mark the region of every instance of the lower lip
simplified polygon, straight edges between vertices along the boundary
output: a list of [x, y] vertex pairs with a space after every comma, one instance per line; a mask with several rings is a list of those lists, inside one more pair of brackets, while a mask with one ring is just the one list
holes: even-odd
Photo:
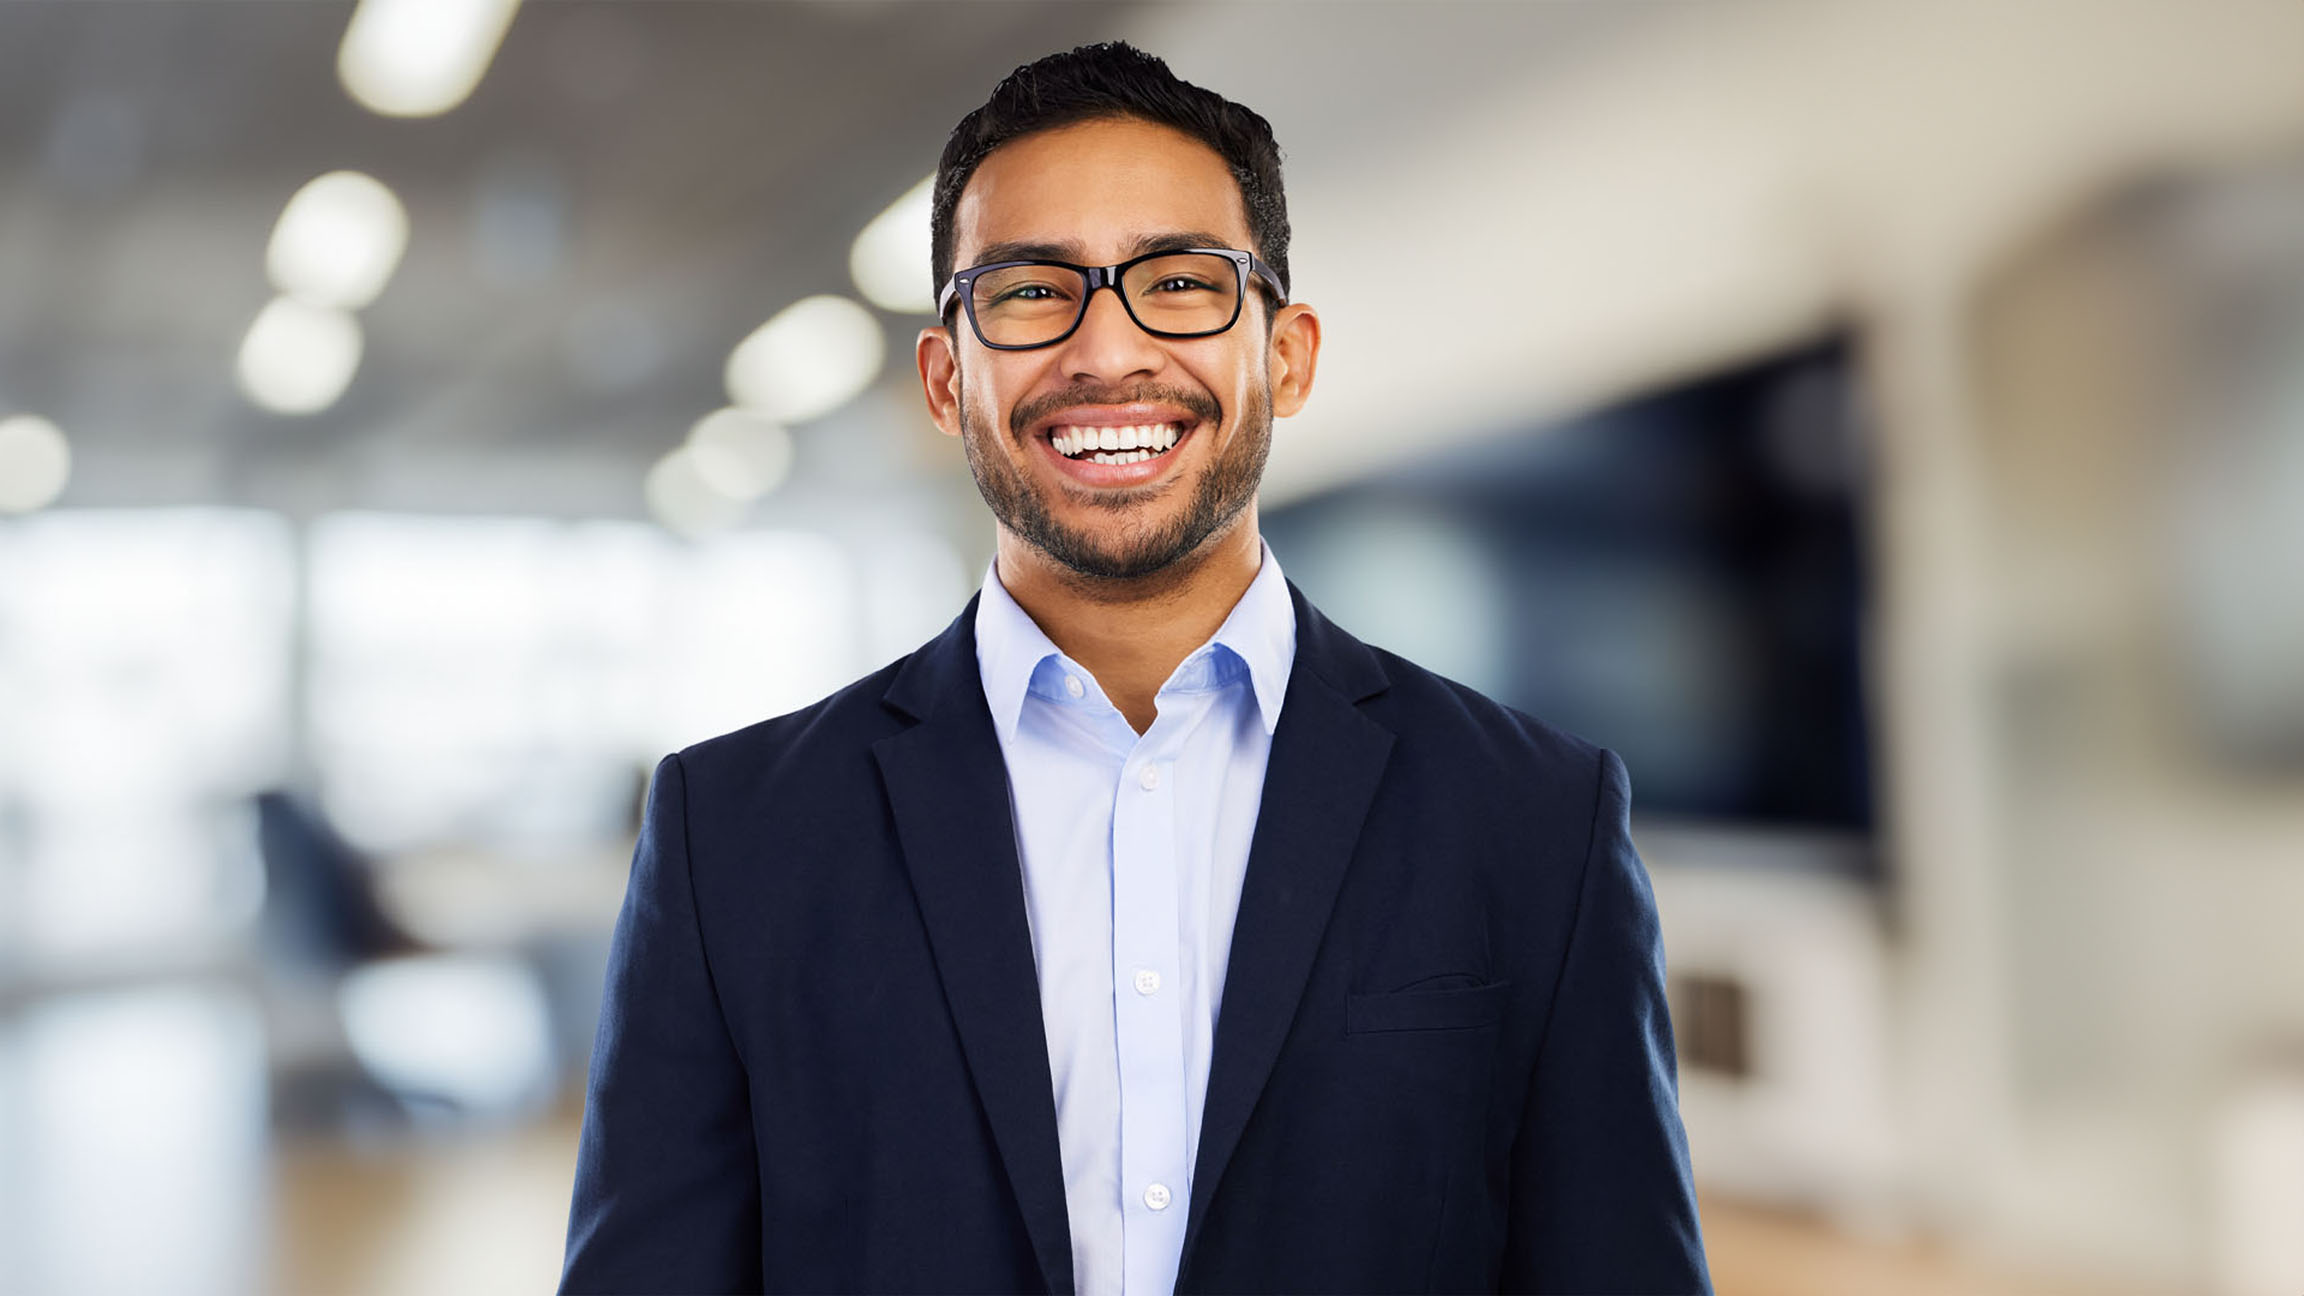
[[1141, 485], [1153, 481], [1163, 474], [1196, 433], [1199, 425], [1195, 424], [1182, 433], [1176, 443], [1166, 451], [1149, 459], [1125, 464], [1101, 464], [1089, 459], [1071, 459], [1056, 451], [1048, 436], [1035, 437], [1043, 452], [1066, 478], [1090, 488], [1115, 488]]

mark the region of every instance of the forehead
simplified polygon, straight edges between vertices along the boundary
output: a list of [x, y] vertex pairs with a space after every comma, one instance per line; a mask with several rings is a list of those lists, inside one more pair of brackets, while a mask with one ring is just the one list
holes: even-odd
[[1102, 262], [1119, 261], [1140, 238], [1179, 231], [1201, 231], [1217, 235], [1229, 246], [1247, 248], [1250, 237], [1239, 187], [1222, 158], [1206, 144], [1172, 128], [1131, 119], [1084, 122], [1033, 134], [1004, 145], [984, 159], [971, 177], [954, 211], [955, 264], [970, 265], [978, 249], [1010, 243], [1078, 244], [1079, 257]]

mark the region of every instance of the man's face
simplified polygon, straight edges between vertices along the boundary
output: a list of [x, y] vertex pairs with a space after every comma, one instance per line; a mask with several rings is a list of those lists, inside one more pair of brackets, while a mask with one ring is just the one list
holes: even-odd
[[[1225, 333], [1194, 339], [1158, 339], [1137, 327], [1114, 292], [1097, 291], [1076, 331], [1060, 343], [1024, 352], [984, 348], [955, 302], [950, 327], [922, 333], [919, 360], [931, 410], [942, 430], [961, 437], [976, 485], [1004, 528], [1077, 577], [1131, 581], [1184, 564], [1242, 524], [1253, 525], [1253, 504], [1270, 443], [1272, 417], [1301, 407], [1317, 342], [1317, 321], [1296, 305], [1273, 317], [1252, 283], [1238, 321]], [[1193, 245], [1253, 249], [1237, 184], [1217, 153], [1180, 132], [1134, 120], [1089, 122], [1030, 135], [997, 149], [974, 172], [954, 214], [955, 266], [1021, 257], [1047, 257], [1091, 266], [1117, 263], [1138, 255], [1154, 240], [1184, 236]], [[1131, 463], [1100, 463], [1077, 447], [1107, 429], [1151, 429], [1154, 452]]]

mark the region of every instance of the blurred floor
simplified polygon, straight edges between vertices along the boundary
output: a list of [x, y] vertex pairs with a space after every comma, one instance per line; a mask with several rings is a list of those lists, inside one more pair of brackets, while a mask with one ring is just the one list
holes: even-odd
[[1979, 1265], [1927, 1246], [1866, 1241], [1834, 1230], [1813, 1219], [1714, 1197], [1700, 1200], [1707, 1253], [1718, 1296], [1990, 1296], [2161, 1296], [2161, 1288], [2106, 1284], [2100, 1280], [2050, 1279]]
[[[288, 1146], [276, 1166], [278, 1242], [273, 1263], [274, 1289], [288, 1293], [326, 1292], [349, 1296], [425, 1296], [550, 1290], [557, 1272], [580, 1113], [569, 1110], [537, 1126], [448, 1144], [367, 1150], [317, 1143]], [[1704, 1229], [1718, 1296], [2119, 1296], [2153, 1296], [2153, 1289], [2034, 1278], [1957, 1259], [1926, 1247], [1856, 1239], [1799, 1216], [1707, 1196], [1702, 1204]]]
[[430, 1144], [399, 1144], [370, 1149], [318, 1141], [284, 1146], [275, 1167], [273, 1290], [283, 1293], [329, 1293], [333, 1296], [453, 1296], [457, 1293], [547, 1292], [556, 1286], [581, 1112], [570, 1110], [530, 1127]]

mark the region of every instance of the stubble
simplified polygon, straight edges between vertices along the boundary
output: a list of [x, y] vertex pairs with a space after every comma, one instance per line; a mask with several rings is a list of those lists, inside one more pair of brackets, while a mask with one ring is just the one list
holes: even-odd
[[[1195, 481], [1173, 481], [1122, 490], [1068, 492], [1072, 499], [1115, 515], [1115, 521], [1156, 508], [1161, 497], [1181, 488], [1192, 492], [1187, 507], [1150, 526], [1122, 524], [1094, 531], [1062, 524], [1055, 516], [1041, 487], [1010, 457], [982, 444], [992, 434], [991, 420], [975, 418], [965, 398], [960, 407], [961, 439], [978, 492], [1002, 525], [1089, 587], [1141, 586], [1149, 579], [1185, 566], [1215, 538], [1228, 530], [1255, 499], [1269, 453], [1272, 419], [1268, 388], [1253, 388], [1230, 441]], [[1123, 393], [1076, 389], [1018, 405], [1006, 434], [1020, 455], [1029, 453], [1024, 430], [1043, 412], [1084, 404], [1169, 403], [1200, 417], [1204, 436], [1221, 423], [1221, 410], [1207, 394], [1141, 386]]]

